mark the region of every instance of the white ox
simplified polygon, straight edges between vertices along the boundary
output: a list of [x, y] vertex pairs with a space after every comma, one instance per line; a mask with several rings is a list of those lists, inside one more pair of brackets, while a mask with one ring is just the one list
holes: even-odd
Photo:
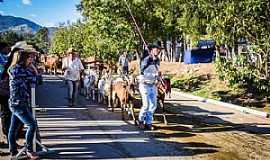
[[[110, 98], [111, 82], [111, 80], [108, 74], [107, 73], [103, 73], [102, 77], [101, 78], [98, 82], [98, 102], [101, 103], [99, 102], [104, 102], [106, 98], [106, 97]], [[107, 104], [110, 105], [110, 103]]]
[[86, 99], [90, 99], [90, 95], [91, 96], [93, 101], [95, 101], [95, 91], [96, 89], [95, 84], [98, 78], [97, 79], [97, 75], [94, 70], [90, 69], [86, 69], [88, 70], [85, 70], [85, 75], [83, 79], [84, 88], [83, 89], [86, 96]]

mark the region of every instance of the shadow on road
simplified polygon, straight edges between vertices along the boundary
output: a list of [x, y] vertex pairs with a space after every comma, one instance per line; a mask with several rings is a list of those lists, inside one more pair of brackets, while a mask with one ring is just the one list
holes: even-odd
[[[158, 131], [143, 131], [138, 129], [129, 123], [122, 121], [118, 110], [113, 113], [106, 110], [104, 106], [88, 101], [83, 97], [79, 97], [80, 105], [73, 107], [67, 107], [67, 101], [65, 97], [67, 93], [63, 83], [56, 78], [50, 78], [49, 76], [45, 78], [45, 85], [40, 86], [37, 91], [37, 101], [40, 107], [37, 118], [42, 139], [42, 143], [46, 145], [57, 153], [43, 158], [56, 159], [108, 159], [131, 158], [164, 158], [164, 159], [181, 157], [212, 153], [218, 152], [219, 147], [205, 143], [189, 142], [188, 143], [172, 142], [167, 141], [166, 139], [178, 137], [191, 137], [196, 134], [189, 132], [189, 129], [182, 126], [183, 122], [188, 122], [187, 120], [177, 124], [178, 126], [174, 125], [173, 129], [180, 131], [177, 133], [166, 134]], [[192, 121], [188, 123], [192, 124]]]
[[172, 130], [176, 130], [174, 126], [176, 124], [181, 125], [190, 125], [194, 126], [190, 129], [187, 130], [191, 132], [192, 133], [197, 133], [216, 132], [239, 131], [241, 131], [252, 134], [270, 134], [270, 129], [269, 124], [261, 123], [251, 123], [253, 124], [246, 123], [236, 124], [228, 121], [222, 120], [224, 119], [217, 117], [221, 115], [225, 116], [235, 114], [231, 112], [211, 112], [207, 110], [201, 109], [200, 107], [196, 106], [182, 105], [178, 103], [170, 103], [170, 102], [165, 104], [165, 105], [167, 109], [167, 119], [169, 123], [170, 124], [175, 124], [173, 125], [171, 126], [169, 125], [162, 128], [165, 129]]

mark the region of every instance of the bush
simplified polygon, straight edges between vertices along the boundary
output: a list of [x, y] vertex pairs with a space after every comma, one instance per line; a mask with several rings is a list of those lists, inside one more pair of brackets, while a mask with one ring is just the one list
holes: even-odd
[[262, 95], [269, 95], [270, 91], [270, 84], [269, 80], [263, 79], [260, 77], [256, 76], [257, 71], [255, 67], [249, 63], [246, 57], [241, 55], [237, 55], [234, 59], [230, 60], [219, 58], [215, 61], [215, 65], [216, 71], [217, 72], [220, 79], [225, 81], [229, 86], [239, 88], [243, 88], [248, 92], [254, 93]]
[[202, 79], [199, 75], [199, 77], [197, 77], [190, 75], [180, 75], [182, 76], [172, 78], [172, 86], [173, 88], [177, 88], [185, 91], [194, 91], [199, 89], [200, 84], [202, 84]]

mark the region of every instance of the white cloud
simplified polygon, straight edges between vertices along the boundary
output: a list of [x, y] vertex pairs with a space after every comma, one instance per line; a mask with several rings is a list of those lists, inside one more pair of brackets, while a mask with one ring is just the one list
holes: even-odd
[[22, 0], [22, 3], [26, 5], [31, 5], [31, 0]]
[[0, 11], [0, 15], [4, 15], [4, 12], [2, 11]]
[[44, 26], [47, 27], [55, 27], [56, 26], [55, 23], [51, 22], [48, 22], [44, 23]]
[[30, 16], [34, 18], [38, 16], [35, 14], [30, 14]]

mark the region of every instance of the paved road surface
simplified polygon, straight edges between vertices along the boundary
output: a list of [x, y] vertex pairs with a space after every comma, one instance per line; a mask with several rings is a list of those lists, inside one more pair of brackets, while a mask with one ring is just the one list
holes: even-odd
[[[162, 159], [229, 160], [254, 159], [259, 160], [270, 159], [270, 123], [269, 119], [260, 118], [255, 116], [246, 114], [219, 106], [208, 104], [177, 96], [173, 93], [171, 99], [166, 100], [166, 105], [169, 112], [167, 118], [169, 122], [168, 126], [163, 125], [159, 120], [163, 120], [157, 115], [155, 125], [159, 128], [152, 132], [148, 131], [146, 132], [139, 130], [131, 123], [122, 121], [119, 112], [113, 113], [106, 110], [104, 106], [88, 101], [83, 97], [79, 97], [79, 104], [74, 107], [68, 107], [66, 97], [66, 88], [61, 80], [54, 76], [44, 76], [45, 83], [37, 89], [37, 103], [39, 107], [45, 109], [37, 114], [40, 131], [43, 143], [56, 152], [56, 153], [42, 159], [150, 159]], [[3, 155], [0, 159], [8, 159]], [[0, 149], [6, 152], [7, 149]]]
[[89, 101], [86, 101], [84, 97], [79, 97], [79, 102], [77, 106], [73, 107], [68, 107], [66, 98], [66, 89], [63, 83], [58, 78], [53, 77], [49, 78], [45, 78], [45, 85], [41, 86], [37, 91], [38, 97], [37, 102], [41, 108], [45, 108], [46, 112], [38, 113], [38, 121], [43, 143], [59, 153], [50, 157], [50, 158], [61, 159], [106, 159], [137, 158], [177, 159], [183, 155], [183, 154], [170, 145], [155, 139], [146, 133], [139, 130], [131, 124], [128, 123], [121, 120], [119, 113], [108, 112], [103, 106]]

